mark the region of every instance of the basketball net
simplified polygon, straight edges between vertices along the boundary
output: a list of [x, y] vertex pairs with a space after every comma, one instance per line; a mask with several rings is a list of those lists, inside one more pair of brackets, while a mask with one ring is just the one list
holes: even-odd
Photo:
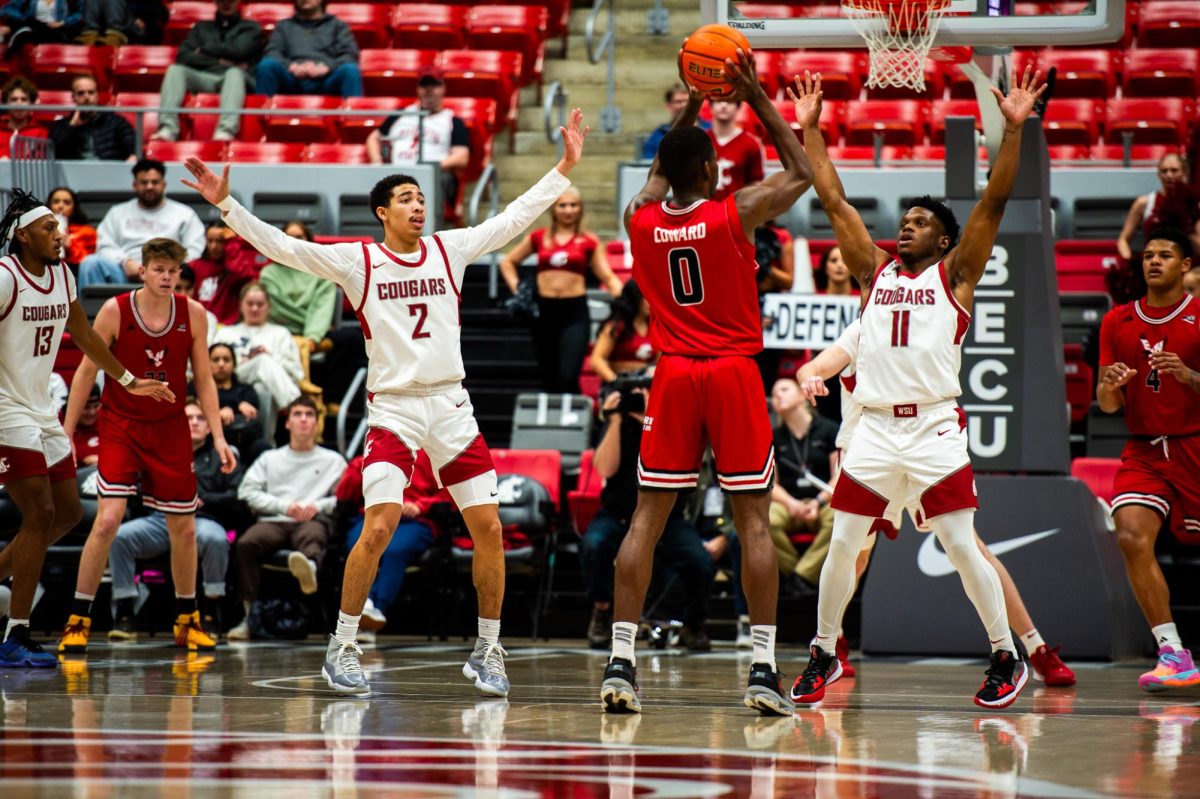
[[945, 13], [950, 5], [950, 0], [843, 0], [840, 7], [867, 44], [870, 58], [870, 71], [867, 88], [884, 88], [889, 87], [908, 88], [918, 92], [924, 91], [924, 64]]

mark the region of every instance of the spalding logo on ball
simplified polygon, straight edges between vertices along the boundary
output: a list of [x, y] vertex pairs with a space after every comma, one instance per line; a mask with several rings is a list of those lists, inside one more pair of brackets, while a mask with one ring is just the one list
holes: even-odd
[[728, 96], [734, 89], [726, 80], [724, 74], [725, 59], [729, 59], [738, 64], [737, 52], [739, 48], [748, 53], [752, 53], [749, 41], [741, 32], [722, 24], [709, 24], [698, 29], [686, 40], [681, 57], [683, 72], [689, 84], [702, 93], [714, 97]]

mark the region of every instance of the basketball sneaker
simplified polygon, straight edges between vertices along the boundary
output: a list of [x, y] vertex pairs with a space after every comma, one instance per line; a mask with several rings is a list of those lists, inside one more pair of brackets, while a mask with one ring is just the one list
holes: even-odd
[[63, 654], [86, 654], [91, 624], [91, 620], [89, 617], [72, 614], [69, 617], [62, 636], [58, 645], [58, 653]]
[[361, 614], [360, 629], [365, 631], [376, 632], [383, 629], [387, 623], [387, 618], [374, 604], [369, 597], [365, 603]]
[[1011, 651], [1002, 650], [991, 653], [989, 669], [987, 669], [985, 681], [975, 696], [974, 701], [977, 706], [992, 709], [1001, 709], [1007, 707], [1013, 703], [1027, 682], [1029, 670], [1028, 666]]
[[107, 636], [110, 641], [119, 642], [129, 642], [136, 641], [137, 635], [132, 618], [128, 616], [120, 616], [114, 622], [113, 628], [108, 632]]
[[851, 678], [856, 675], [856, 671], [850, 660], [850, 649], [848, 639], [844, 636], [839, 636], [836, 641], [835, 652], [842, 668], [842, 677]]
[[189, 651], [211, 651], [216, 649], [216, 640], [204, 630], [198, 610], [188, 614], [179, 614], [174, 624], [174, 637], [176, 647], [185, 648]]
[[613, 657], [606, 666], [602, 684], [600, 697], [605, 713], [640, 713], [641, 708], [636, 677], [636, 667], [627, 659]]
[[587, 631], [588, 646], [593, 649], [605, 649], [609, 647], [612, 623], [612, 614], [611, 607], [602, 609], [594, 606]]
[[1033, 652], [1029, 654], [1029, 663], [1032, 667], [1034, 679], [1043, 682], [1048, 686], [1055, 687], [1067, 687], [1076, 684], [1076, 677], [1074, 673], [1060, 658], [1058, 654], [1061, 647], [1050, 648], [1043, 643]]
[[789, 696], [795, 703], [808, 705], [820, 702], [824, 697], [827, 686], [835, 682], [843, 676], [842, 664], [835, 653], [825, 652], [821, 647], [814, 644], [811, 648], [810, 662], [801, 675], [795, 679]]
[[322, 670], [322, 673], [330, 687], [341, 693], [364, 695], [370, 693], [370, 686], [359, 659], [362, 651], [356, 643], [340, 643], [335, 637], [331, 636]]
[[735, 648], [740, 649], [753, 649], [753, 640], [749, 616], [745, 615], [740, 615], [737, 621], [737, 629], [735, 641]]
[[477, 689], [485, 694], [500, 697], [506, 697], [510, 689], [510, 684], [506, 674], [503, 658], [507, 653], [499, 643], [485, 643], [478, 639], [476, 645], [463, 668], [463, 675], [468, 679], [473, 680]]
[[1186, 649], [1177, 650], [1169, 646], [1164, 646], [1159, 649], [1159, 655], [1156, 667], [1151, 671], [1141, 675], [1139, 679], [1139, 687], [1148, 692], [1155, 693], [1174, 688], [1181, 688], [1200, 684], [1200, 673], [1195, 666], [1190, 651]]
[[9, 668], [55, 668], [58, 664], [57, 658], [52, 654], [47, 652], [38, 644], [30, 640], [28, 627], [19, 624], [12, 631], [4, 642], [0, 646], [0, 667]]
[[783, 676], [766, 663], [755, 663], [751, 665], [747, 690], [743, 702], [746, 707], [758, 710], [761, 715], [791, 716], [795, 710], [795, 704], [783, 694]]

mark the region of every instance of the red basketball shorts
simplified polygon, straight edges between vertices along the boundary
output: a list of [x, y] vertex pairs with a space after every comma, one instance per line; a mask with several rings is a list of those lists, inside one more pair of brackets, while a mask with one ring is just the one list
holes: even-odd
[[647, 405], [638, 468], [639, 487], [649, 490], [682, 490], [695, 488], [705, 447], [712, 446], [720, 488], [727, 493], [760, 492], [771, 489], [774, 479], [774, 455], [771, 429], [759, 371], [753, 359], [743, 356], [701, 358], [665, 354], [657, 364]]
[[129, 497], [137, 495], [139, 479], [143, 504], [148, 508], [166, 513], [183, 514], [194, 513], [198, 506], [190, 432], [186, 417], [182, 414], [165, 420], [153, 421], [134, 420], [112, 412], [105, 412], [100, 415], [99, 430], [98, 492], [101, 497]]
[[1173, 515], [1182, 522], [1183, 533], [1190, 539], [1200, 533], [1200, 435], [1180, 438], [1170, 438], [1154, 443], [1148, 441], [1130, 440], [1122, 451], [1121, 465], [1114, 479], [1114, 496], [1112, 507], [1114, 513], [1122, 507], [1135, 505], [1151, 508], [1165, 520]]

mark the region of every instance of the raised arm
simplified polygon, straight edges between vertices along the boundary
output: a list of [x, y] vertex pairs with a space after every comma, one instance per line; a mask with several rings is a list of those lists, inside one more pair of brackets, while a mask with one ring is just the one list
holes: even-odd
[[839, 345], [835, 344], [822, 351], [799, 370], [796, 378], [805, 399], [812, 403], [815, 397], [828, 395], [828, 389], [824, 382], [832, 377], [841, 373], [852, 361], [850, 354]]
[[796, 116], [804, 137], [804, 146], [811, 160], [817, 196], [834, 230], [843, 259], [865, 292], [872, 285], [876, 271], [890, 256], [875, 245], [866, 226], [855, 208], [848, 202], [843, 184], [828, 154], [819, 125], [823, 96], [820, 73], [813, 75], [806, 70], [803, 82], [795, 76], [795, 92], [790, 86], [787, 93], [795, 106]]
[[946, 258], [946, 267], [958, 299], [969, 308], [975, 286], [983, 276], [1005, 208], [1013, 187], [1019, 166], [1023, 123], [1032, 111], [1034, 103], [1046, 88], [1045, 84], [1038, 85], [1041, 73], [1028, 66], [1019, 82], [1014, 78], [1011, 92], [1006, 98], [993, 86], [992, 91], [998, 102], [1005, 121], [1003, 138], [987, 185], [982, 196], [966, 222], [960, 242]]

